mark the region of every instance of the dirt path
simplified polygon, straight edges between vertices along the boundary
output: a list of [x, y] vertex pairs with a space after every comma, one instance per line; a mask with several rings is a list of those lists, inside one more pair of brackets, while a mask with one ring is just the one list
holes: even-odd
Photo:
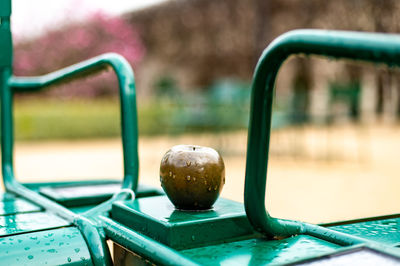
[[[267, 205], [273, 216], [304, 220], [314, 222], [323, 222], [342, 219], [398, 212], [397, 204], [400, 200], [400, 194], [397, 190], [400, 184], [398, 176], [398, 158], [400, 158], [400, 127], [365, 128], [343, 127], [341, 128], [316, 128], [288, 129], [275, 132], [271, 140], [271, 156], [269, 164], [267, 191]], [[105, 140], [62, 142], [16, 143], [16, 174], [20, 180], [28, 181], [47, 180], [62, 180], [98, 178], [120, 178], [122, 174], [122, 158], [120, 140]], [[168, 148], [177, 144], [195, 144], [215, 147], [220, 150], [224, 157], [226, 168], [226, 182], [222, 196], [239, 201], [243, 201], [243, 196], [245, 165], [246, 132], [235, 132], [222, 135], [200, 135], [172, 137], [140, 138], [140, 178], [143, 183], [159, 186], [158, 170], [161, 158]]]

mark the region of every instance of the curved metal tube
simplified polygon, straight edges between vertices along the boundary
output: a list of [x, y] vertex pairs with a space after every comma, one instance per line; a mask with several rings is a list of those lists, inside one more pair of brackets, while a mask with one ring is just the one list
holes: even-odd
[[102, 265], [105, 266], [112, 265], [111, 257], [104, 237], [100, 233], [94, 222], [83, 216], [75, 213], [57, 203], [52, 201], [41, 195], [27, 188], [19, 183], [15, 180], [12, 180], [13, 184], [9, 186], [8, 191], [14, 193], [55, 214], [74, 224], [81, 232], [87, 244], [94, 265], [98, 266]]
[[123, 226], [104, 216], [100, 216], [99, 218], [102, 222], [106, 234], [111, 240], [146, 258], [150, 258], [155, 264], [160, 265], [171, 265], [194, 266], [199, 264], [189, 259], [173, 249], [158, 242], [146, 236], [140, 234]]
[[[132, 69], [128, 62], [120, 55], [112, 53], [108, 53], [45, 75], [36, 77], [17, 77], [13, 76], [8, 79], [8, 85], [11, 90], [17, 92], [27, 92], [36, 91], [57, 84], [75, 79], [84, 77], [111, 67], [114, 71], [118, 78], [121, 106], [121, 127], [124, 167], [124, 178], [122, 188], [127, 188], [136, 191], [138, 182], [139, 161], [138, 158], [138, 138], [137, 119], [136, 96], [134, 77]], [[7, 124], [2, 126], [3, 136], [3, 175], [6, 180], [14, 178], [12, 161], [13, 147], [12, 114], [3, 115], [3, 119]], [[9, 106], [6, 107], [12, 111], [12, 104], [10, 100]], [[11, 94], [7, 98], [11, 97], [12, 92], [4, 92]]]
[[36, 91], [63, 82], [89, 75], [106, 69], [110, 67], [114, 70], [118, 78], [121, 103], [122, 138], [124, 161], [124, 177], [122, 188], [130, 189], [136, 191], [138, 180], [138, 149], [137, 141], [138, 137], [137, 126], [137, 116], [135, 86], [132, 69], [127, 61], [122, 57], [116, 54], [109, 53], [88, 60], [54, 72], [46, 75], [35, 77], [17, 77], [11, 76], [11, 68], [2, 69], [1, 74], [3, 83], [0, 84], [1, 92], [2, 154], [2, 166], [3, 180], [6, 190], [21, 196], [31, 201], [47, 210], [51, 211], [74, 224], [79, 228], [87, 243], [94, 265], [111, 265], [112, 263], [108, 248], [104, 237], [97, 227], [94, 221], [84, 216], [75, 214], [66, 208], [25, 187], [15, 179], [13, 165], [13, 130], [12, 99], [14, 91], [23, 91], [27, 92]]
[[[246, 166], [245, 191], [244, 199], [247, 216], [255, 229], [269, 236], [288, 236], [296, 234], [313, 232], [320, 236], [332, 230], [320, 227], [316, 230], [315, 226], [304, 223], [274, 218], [270, 216], [265, 207], [266, 176], [267, 172], [273, 97], [273, 92], [276, 78], [279, 68], [288, 57], [295, 54], [318, 55], [336, 59], [343, 58], [385, 64], [389, 66], [400, 66], [400, 37], [396, 35], [369, 33], [334, 31], [316, 30], [295, 30], [282, 35], [272, 42], [264, 51], [256, 67], [252, 85], [251, 108], [249, 127]], [[344, 235], [342, 240], [335, 242], [348, 243], [356, 243], [357, 239]]]

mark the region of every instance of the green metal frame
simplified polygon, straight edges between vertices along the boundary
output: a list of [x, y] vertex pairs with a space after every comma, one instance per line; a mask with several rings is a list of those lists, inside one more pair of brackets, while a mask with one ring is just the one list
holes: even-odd
[[[118, 243], [127, 247], [134, 251], [147, 257], [151, 257], [154, 262], [166, 265], [197, 265], [174, 250], [155, 241], [133, 232], [107, 218], [107, 214], [110, 210], [113, 202], [119, 200], [134, 199], [137, 187], [139, 166], [138, 159], [138, 141], [136, 94], [133, 72], [128, 62], [121, 56], [111, 53], [102, 55], [43, 76], [35, 77], [18, 77], [12, 76], [12, 41], [10, 28], [11, 0], [0, 0], [0, 93], [1, 115], [1, 142], [3, 182], [7, 191], [14, 193], [34, 203], [74, 224], [81, 232], [87, 244], [94, 265], [111, 265], [112, 261], [106, 241], [107, 237]], [[74, 79], [81, 78], [110, 68], [113, 69], [118, 78], [121, 106], [121, 122], [124, 168], [124, 178], [122, 184], [122, 190], [107, 201], [80, 215], [26, 187], [15, 179], [13, 161], [13, 92], [33, 92]]]
[[121, 103], [121, 117], [122, 125], [121, 130], [122, 136], [124, 168], [124, 178], [122, 188], [129, 188], [136, 192], [138, 181], [138, 146], [137, 141], [138, 137], [135, 84], [133, 76], [133, 72], [128, 62], [122, 57], [116, 54], [108, 53], [54, 72], [49, 74], [37, 77], [19, 77], [11, 76], [2, 91], [2, 143], [3, 177], [5, 181], [5, 185], [8, 190], [12, 189], [12, 180], [14, 179], [13, 168], [13, 129], [12, 106], [12, 96], [13, 92], [34, 92], [59, 83], [93, 74], [111, 67], [114, 71], [118, 78]]
[[[84, 237], [95, 265], [110, 265], [112, 261], [105, 239], [105, 235], [101, 227], [99, 229], [93, 211], [107, 211], [113, 201], [134, 197], [138, 181], [138, 151], [137, 140], [138, 136], [137, 125], [136, 93], [133, 72], [128, 62], [122, 57], [116, 54], [105, 54], [49, 74], [37, 77], [18, 77], [12, 76], [12, 42], [10, 26], [11, 6], [11, 0], [0, 0], [0, 82], [1, 128], [2, 176], [4, 185], [7, 191], [12, 192], [64, 218], [78, 227]], [[13, 92], [33, 92], [57, 84], [86, 76], [112, 67], [118, 78], [121, 103], [122, 138], [124, 161], [124, 177], [121, 188], [129, 189], [130, 193], [123, 192], [116, 195], [104, 205], [100, 205], [86, 215], [79, 215], [60, 205], [27, 188], [16, 180], [14, 175], [13, 154]]]
[[[181, 253], [145, 236], [133, 231], [109, 218], [108, 216], [112, 203], [118, 200], [134, 199], [138, 181], [137, 122], [135, 86], [132, 69], [127, 61], [117, 54], [106, 54], [43, 76], [35, 77], [12, 77], [12, 44], [10, 26], [11, 0], [0, 0], [0, 74], [2, 167], [3, 181], [7, 191], [13, 192], [74, 224], [81, 231], [95, 265], [112, 265], [111, 257], [105, 240], [107, 238], [156, 263], [166, 265], [197, 265]], [[24, 186], [15, 179], [13, 164], [13, 92], [33, 92], [54, 85], [92, 74], [111, 67], [118, 77], [121, 102], [122, 137], [124, 160], [124, 178], [121, 191], [105, 202], [82, 214], [77, 214], [55, 202]], [[391, 66], [400, 66], [400, 36], [379, 34], [310, 30], [298, 30], [283, 35], [270, 44], [263, 54], [255, 70], [252, 88], [252, 96], [246, 168], [245, 193], [244, 197], [247, 216], [255, 229], [268, 236], [289, 236], [297, 234], [308, 234], [343, 246], [354, 245], [364, 245], [397, 255], [398, 252], [390, 248], [365, 239], [334, 231], [320, 226], [299, 222], [274, 218], [269, 215], [265, 207], [265, 194], [272, 109], [273, 92], [276, 76], [281, 65], [292, 54], [320, 55], [332, 58], [345, 58], [385, 64]]]
[[265, 196], [271, 121], [275, 81], [280, 67], [289, 56], [298, 54], [323, 56], [332, 59], [347, 59], [358, 60], [375, 63], [380, 63], [390, 66], [400, 66], [400, 35], [370, 33], [316, 30], [295, 30], [282, 35], [271, 43], [264, 51], [258, 63], [253, 77], [251, 107], [246, 165], [245, 191], [244, 200], [247, 216], [256, 230], [270, 237], [277, 236], [289, 236], [299, 234], [308, 234], [343, 245], [350, 245], [367, 242], [365, 240], [345, 234], [340, 234], [323, 227], [300, 222], [275, 218], [270, 216], [265, 207]]

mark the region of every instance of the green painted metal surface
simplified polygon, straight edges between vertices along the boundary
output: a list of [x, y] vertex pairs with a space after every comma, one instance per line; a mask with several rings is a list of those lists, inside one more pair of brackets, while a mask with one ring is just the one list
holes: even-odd
[[[118, 78], [121, 108], [121, 125], [124, 169], [124, 176], [121, 187], [136, 191], [138, 180], [138, 169], [137, 124], [136, 93], [133, 72], [128, 62], [122, 57], [116, 54], [105, 54], [48, 74], [36, 77], [16, 77], [12, 75], [12, 42], [10, 28], [10, 22], [8, 9], [11, 5], [9, 0], [0, 0], [0, 7], [4, 8], [0, 13], [1, 22], [0, 27], [0, 64], [1, 144], [2, 176], [6, 191], [25, 198], [48, 211], [66, 219], [67, 223], [72, 223], [78, 227], [88, 244], [90, 254], [95, 265], [108, 265], [112, 263], [111, 258], [104, 235], [96, 225], [96, 222], [82, 215], [78, 215], [57, 203], [29, 189], [17, 181], [14, 174], [13, 151], [14, 138], [13, 125], [13, 95], [15, 91], [26, 92], [31, 92], [74, 79], [79, 78], [105, 70], [112, 69]], [[16, 220], [7, 215], [7, 227], [22, 228], [22, 233], [28, 222], [19, 220], [22, 214], [18, 214]], [[42, 220], [42, 227], [51, 226], [57, 223], [57, 216]]]
[[12, 43], [10, 27], [11, 4], [11, 0], [0, 0], [0, 73], [2, 70], [2, 68], [7, 68], [11, 67], [12, 63]]
[[3, 202], [11, 200], [15, 200], [16, 198], [14, 194], [10, 193], [0, 193], [0, 202]]
[[[272, 264], [291, 263], [298, 260], [342, 250], [342, 246], [364, 245], [400, 257], [398, 249], [392, 247], [398, 244], [397, 219], [370, 223], [325, 227], [270, 217], [265, 208], [265, 191], [272, 109], [273, 92], [276, 76], [281, 65], [292, 54], [320, 55], [332, 58], [343, 58], [361, 60], [395, 66], [400, 66], [400, 37], [395, 35], [311, 30], [293, 31], [278, 38], [265, 50], [256, 68], [253, 81], [246, 167], [245, 196], [245, 213], [241, 204], [222, 199], [217, 202], [213, 210], [205, 212], [188, 212], [176, 211], [165, 196], [154, 197], [151, 193], [145, 194], [150, 197], [127, 201], [125, 193], [135, 198], [138, 180], [137, 123], [135, 85], [132, 69], [126, 60], [115, 54], [106, 54], [39, 77], [16, 77], [12, 75], [12, 44], [9, 16], [11, 12], [10, 0], [0, 0], [0, 80], [2, 175], [6, 190], [21, 198], [15, 198], [10, 194], [3, 195], [0, 210], [0, 246], [13, 247], [12, 249], [0, 248], [6, 263], [12, 263], [13, 259], [21, 259], [21, 264], [27, 263], [46, 262], [59, 265], [71, 263], [82, 264], [111, 265], [112, 261], [106, 243], [106, 238], [158, 264], [166, 265], [227, 264]], [[61, 205], [67, 201], [88, 201], [84, 194], [66, 195], [61, 187], [44, 188], [42, 184], [33, 185], [29, 188], [15, 180], [13, 164], [13, 92], [32, 92], [111, 68], [118, 78], [121, 103], [122, 135], [124, 166], [124, 177], [121, 187], [129, 190], [117, 194], [106, 202], [89, 209], [95, 203], [73, 211]], [[70, 245], [74, 250], [61, 246], [61, 240], [70, 237]], [[269, 239], [256, 237], [248, 220], [256, 230], [266, 235]], [[271, 240], [276, 236], [293, 236], [282, 240]], [[24, 247], [25, 243], [32, 244]]]
[[380, 243], [396, 246], [400, 246], [400, 218], [395, 218], [391, 219], [387, 219], [368, 221], [334, 226], [330, 227], [330, 229], [360, 237], [376, 241]]
[[[102, 182], [99, 181], [91, 183], [89, 182], [86, 184], [79, 182], [64, 183], [63, 185], [57, 184], [50, 184], [48, 185], [38, 184], [37, 188], [39, 193], [67, 207], [77, 207], [81, 206], [85, 209], [85, 206], [98, 204], [109, 199], [121, 189], [121, 182], [115, 181], [104, 181]], [[143, 197], [154, 196], [163, 194], [163, 192], [159, 189], [144, 185], [139, 185], [137, 190], [136, 197]]]
[[179, 265], [192, 266], [199, 265], [175, 250], [144, 235], [136, 232], [121, 224], [113, 220], [103, 216], [100, 216], [106, 235], [114, 242], [120, 245], [158, 265]]
[[1, 201], [0, 204], [0, 216], [7, 215], [16, 214], [21, 213], [36, 212], [40, 211], [42, 209], [40, 207], [20, 198], [13, 198], [15, 199], [10, 199], [6, 201]]
[[110, 68], [114, 70], [119, 82], [119, 86], [121, 106], [121, 128], [123, 152], [124, 172], [123, 188], [129, 188], [136, 191], [138, 179], [138, 151], [137, 142], [138, 134], [135, 84], [132, 70], [128, 62], [122, 57], [116, 54], [109, 53], [82, 62], [42, 76], [34, 77], [16, 77], [7, 72], [3, 78], [5, 82], [2, 92], [2, 121], [4, 124], [2, 128], [2, 147], [3, 173], [6, 189], [12, 188], [12, 180], [15, 179], [13, 171], [13, 137], [12, 96], [14, 91], [25, 92], [34, 92], [52, 86], [75, 79], [80, 78], [106, 70]]
[[113, 54], [106, 54], [85, 61], [46, 75], [37, 77], [16, 77], [12, 76], [11, 67], [0, 67], [1, 131], [2, 171], [3, 180], [6, 190], [25, 198], [43, 208], [58, 215], [77, 226], [82, 233], [88, 245], [93, 261], [94, 265], [109, 265], [112, 263], [111, 258], [104, 235], [96, 225], [96, 221], [82, 215], [78, 215], [57, 203], [25, 187], [16, 180], [14, 175], [13, 160], [13, 129], [12, 100], [14, 91], [36, 91], [52, 85], [89, 75], [109, 68], [113, 69], [118, 78], [121, 104], [122, 136], [124, 167], [124, 178], [122, 182], [122, 188], [128, 188], [136, 192], [138, 176], [137, 131], [137, 123], [135, 87], [132, 69], [127, 61], [119, 55]]
[[11, 14], [11, 0], [0, 0], [0, 17], [9, 17]]
[[212, 210], [206, 211], [184, 211], [176, 210], [175, 208], [166, 196], [156, 196], [137, 199], [129, 202], [114, 202], [111, 215], [113, 219], [139, 232], [151, 237], [157, 241], [177, 249], [207, 245], [220, 242], [229, 241], [239, 238], [249, 238], [254, 236], [254, 232], [247, 219], [242, 204], [226, 199], [218, 199]]
[[119, 183], [103, 183], [105, 184], [87, 185], [82, 185], [60, 186], [54, 187], [48, 186], [42, 187], [39, 189], [39, 193], [67, 207], [72, 206], [77, 206], [98, 204], [110, 198], [115, 193], [119, 191], [121, 184]]
[[0, 28], [0, 49], [1, 49], [8, 52], [0, 52], [0, 68], [5, 67], [10, 67], [12, 63], [12, 46], [11, 33], [9, 29], [9, 18], [1, 17], [0, 16], [1, 21]]
[[61, 227], [70, 226], [71, 223], [51, 213], [47, 212], [37, 212], [33, 213], [25, 213], [12, 215], [0, 216], [0, 236], [4, 236], [24, 233]]
[[51, 230], [47, 230], [33, 233], [15, 235], [6, 237], [0, 237], [0, 256], [2, 265], [92, 265], [91, 257], [85, 242], [81, 234], [77, 228], [70, 227]]
[[340, 248], [340, 246], [309, 236], [296, 236], [280, 240], [253, 239], [217, 245], [185, 250], [182, 253], [203, 265], [280, 265], [294, 262], [302, 259], [309, 258], [332, 252]]
[[299, 54], [323, 56], [334, 59], [352, 59], [385, 64], [389, 66], [400, 66], [400, 36], [384, 34], [317, 30], [296, 30], [282, 35], [273, 41], [264, 51], [258, 63], [253, 77], [251, 106], [246, 163], [245, 192], [244, 200], [247, 215], [254, 228], [270, 237], [277, 236], [287, 236], [299, 234], [311, 234], [337, 243], [346, 244], [362, 243], [363, 239], [358, 239], [349, 235], [338, 235], [330, 230], [299, 222], [274, 218], [270, 216], [265, 207], [266, 176], [267, 172], [271, 122], [275, 81], [279, 69], [285, 60], [292, 55]]
[[300, 262], [295, 265], [302, 265], [325, 266], [332, 265], [400, 265], [400, 258], [393, 256], [371, 249], [363, 247], [358, 247], [352, 249], [342, 250], [336, 253], [319, 256], [315, 258]]

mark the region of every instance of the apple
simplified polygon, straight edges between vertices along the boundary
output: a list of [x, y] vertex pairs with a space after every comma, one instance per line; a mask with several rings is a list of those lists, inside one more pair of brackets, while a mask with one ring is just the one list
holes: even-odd
[[177, 209], [186, 210], [204, 210], [211, 209], [219, 195], [225, 182], [225, 168], [223, 160], [219, 153], [212, 148], [193, 145], [177, 145], [168, 150], [161, 160], [160, 171], [160, 177], [161, 185], [168, 197]]

